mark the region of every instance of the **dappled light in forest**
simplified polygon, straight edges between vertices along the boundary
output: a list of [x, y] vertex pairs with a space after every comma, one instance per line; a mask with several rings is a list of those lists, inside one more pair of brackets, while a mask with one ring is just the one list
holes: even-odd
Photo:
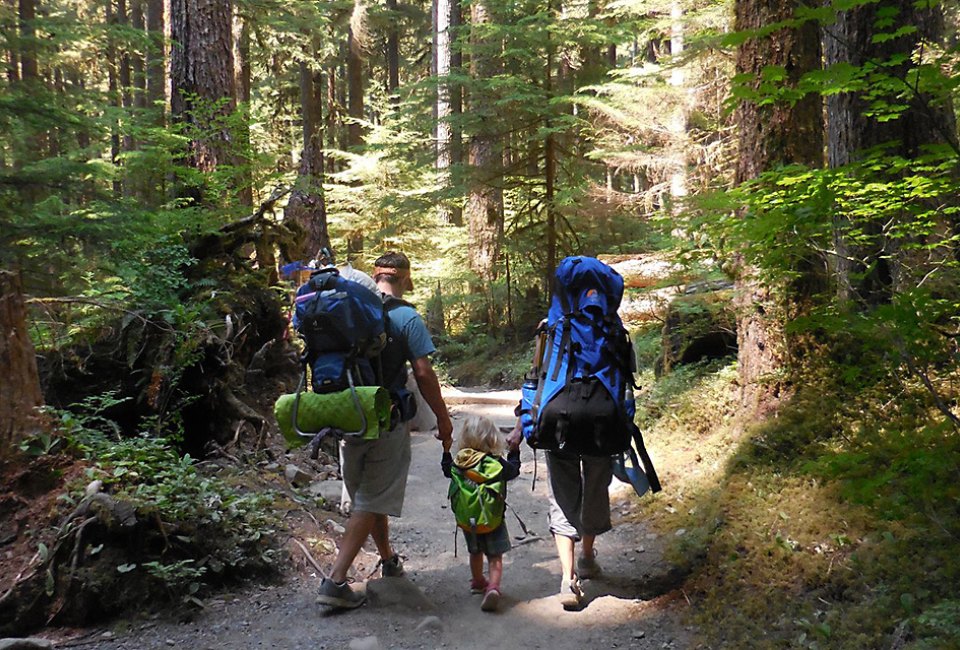
[[[722, 0], [716, 3], [529, 0], [240, 3], [230, 0], [20, 0], [0, 5], [0, 466], [0, 636], [34, 633], [115, 649], [132, 646], [481, 647], [462, 627], [480, 623], [500, 645], [557, 647], [914, 649], [955, 646], [960, 634], [960, 476], [960, 205], [957, 72], [960, 16], [951, 3]], [[527, 524], [510, 520], [502, 589], [492, 596], [453, 542], [445, 448], [470, 416], [487, 418], [524, 453], [507, 498]], [[625, 445], [645, 446], [664, 490], [637, 496], [639, 478], [618, 487], [594, 557], [568, 559], [567, 511], [551, 511], [545, 443], [582, 453], [589, 428], [591, 457], [626, 471]], [[410, 424], [410, 469], [404, 444], [386, 461], [408, 506], [387, 524], [400, 549], [384, 548], [382, 512], [351, 512], [356, 476], [339, 446], [354, 433], [375, 451]], [[558, 268], [565, 259], [589, 260], [616, 282], [563, 305]], [[152, 615], [223, 623], [216, 629], [129, 623], [147, 607]], [[325, 615], [314, 599], [326, 602], [359, 610], [344, 616]], [[70, 632], [65, 626], [117, 625], [108, 632]], [[345, 295], [366, 306], [366, 321], [346, 307]], [[355, 544], [367, 524], [379, 543]], [[436, 608], [409, 609], [403, 592]], [[571, 542], [589, 556], [593, 535]]]

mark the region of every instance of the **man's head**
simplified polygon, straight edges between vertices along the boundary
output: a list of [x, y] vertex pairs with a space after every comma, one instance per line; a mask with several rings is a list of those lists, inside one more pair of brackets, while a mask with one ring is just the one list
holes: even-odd
[[374, 263], [373, 279], [379, 284], [383, 283], [396, 290], [389, 293], [402, 293], [406, 291], [412, 291], [414, 287], [410, 275], [410, 262], [404, 253], [391, 251], [378, 258]]

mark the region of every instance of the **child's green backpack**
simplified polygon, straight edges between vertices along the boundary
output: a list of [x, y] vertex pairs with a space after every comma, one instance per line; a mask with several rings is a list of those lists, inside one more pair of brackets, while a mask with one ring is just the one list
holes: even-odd
[[451, 478], [448, 494], [457, 525], [467, 531], [477, 534], [485, 534], [497, 529], [503, 522], [505, 507], [505, 497], [506, 483], [502, 478], [503, 467], [496, 458], [484, 454], [478, 463], [466, 468], [455, 465], [451, 468]]

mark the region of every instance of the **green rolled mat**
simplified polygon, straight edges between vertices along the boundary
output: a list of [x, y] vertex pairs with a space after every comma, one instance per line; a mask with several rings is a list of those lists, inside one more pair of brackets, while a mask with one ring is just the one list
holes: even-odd
[[[320, 394], [309, 392], [301, 392], [298, 410], [298, 424], [301, 431], [314, 433], [325, 427], [334, 427], [348, 432], [357, 431], [362, 423], [350, 390], [346, 389], [337, 393]], [[389, 393], [385, 388], [376, 386], [360, 386], [355, 389], [367, 418], [367, 427], [362, 437], [366, 439], [376, 439], [381, 432], [389, 429], [391, 405]], [[284, 394], [275, 402], [274, 413], [279, 427], [288, 443], [295, 447], [304, 444], [308, 439], [298, 435], [294, 429], [292, 418], [295, 394]]]

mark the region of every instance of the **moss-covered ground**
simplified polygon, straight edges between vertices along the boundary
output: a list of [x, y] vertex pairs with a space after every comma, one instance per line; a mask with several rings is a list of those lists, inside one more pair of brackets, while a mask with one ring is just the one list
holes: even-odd
[[[730, 360], [680, 367], [657, 380], [649, 370], [643, 371], [637, 417], [665, 488], [658, 496], [641, 498], [639, 515], [673, 539], [672, 560], [690, 573], [682, 589], [711, 648], [960, 648], [960, 438], [921, 384], [893, 378], [868, 385], [845, 383], [837, 371], [810, 371], [775, 418], [759, 423], [745, 420], [740, 413], [736, 363]], [[650, 363], [657, 334], [653, 331], [636, 335], [641, 363]]]

